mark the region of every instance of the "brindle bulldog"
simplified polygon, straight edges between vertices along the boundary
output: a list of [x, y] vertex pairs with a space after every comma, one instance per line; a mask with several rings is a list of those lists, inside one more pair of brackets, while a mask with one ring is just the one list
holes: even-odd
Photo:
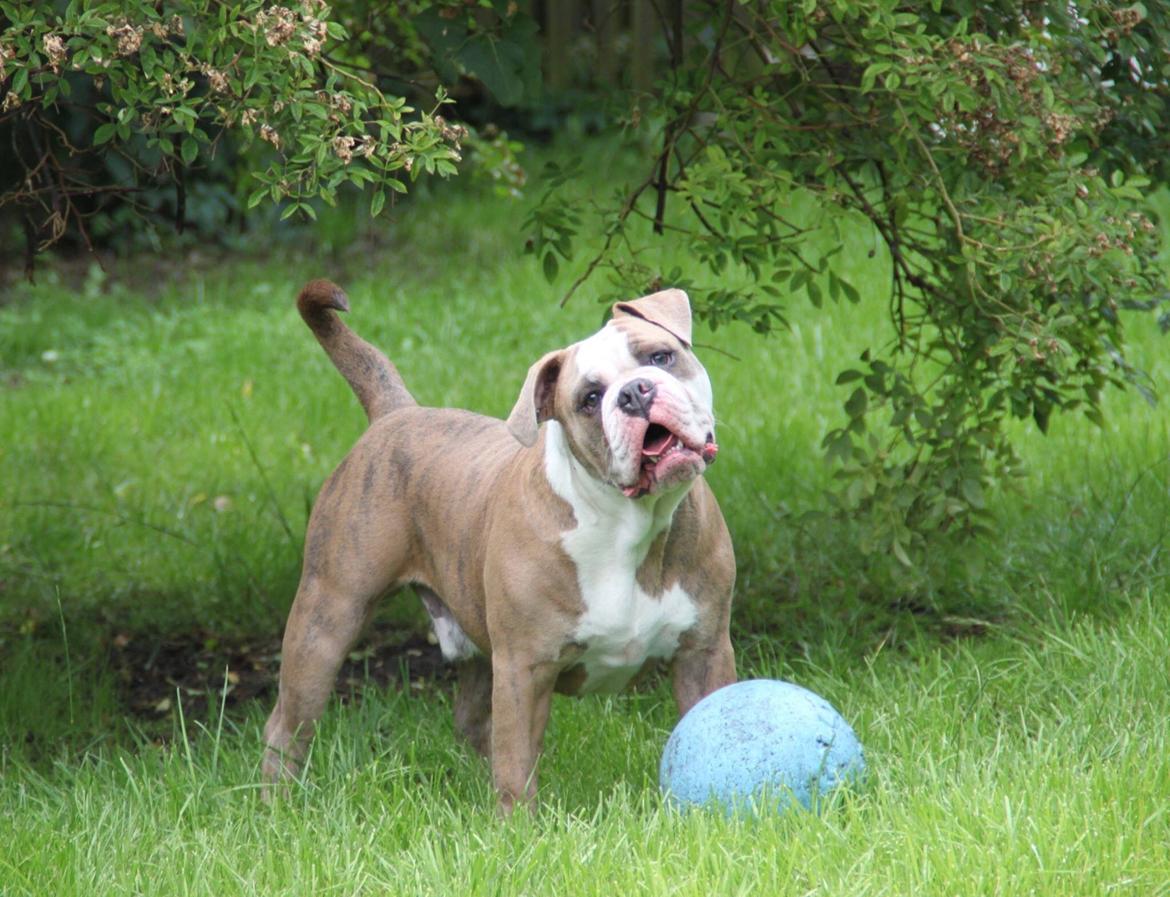
[[344, 325], [333, 310], [349, 310], [344, 292], [326, 279], [306, 284], [297, 301], [299, 312], [369, 414], [370, 426], [321, 489], [308, 523], [301, 580], [285, 629], [278, 701], [265, 729], [264, 777], [268, 783], [297, 773], [342, 661], [382, 595], [409, 584], [423, 600], [445, 658], [460, 665], [454, 710], [456, 726], [489, 761], [502, 810], [535, 799], [537, 762], [554, 692], [580, 694], [623, 689], [644, 668], [669, 659], [680, 715], [705, 695], [737, 679], [728, 623], [736, 567], [729, 535], [715, 497], [701, 475], [716, 456], [710, 379], [691, 349], [691, 309], [686, 294], [675, 288], [614, 306], [611, 320], [592, 337], [545, 355], [532, 366], [506, 422], [457, 409], [419, 407], [391, 361]]

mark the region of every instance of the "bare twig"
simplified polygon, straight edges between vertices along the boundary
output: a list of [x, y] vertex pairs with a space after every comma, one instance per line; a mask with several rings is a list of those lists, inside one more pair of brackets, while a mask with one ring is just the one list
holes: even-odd
[[629, 194], [616, 219], [610, 227], [602, 247], [591, 260], [582, 274], [578, 276], [560, 301], [560, 307], [565, 307], [578, 288], [587, 280], [602, 262], [608, 253], [613, 241], [632, 212], [639, 197], [653, 182], [653, 173]]
[[142, 518], [134, 518], [110, 509], [92, 505], [54, 500], [22, 500], [12, 502], [9, 506], [15, 508], [49, 508], [96, 514], [112, 518], [121, 524], [128, 524], [142, 527], [195, 547], [201, 547], [199, 543], [182, 533], [150, 522]]
[[295, 554], [299, 557], [299, 550], [296, 537], [281, 507], [265, 470], [259, 459], [254, 447], [233, 405], [228, 403], [229, 413], [244, 443], [250, 457], [260, 477], [268, 496], [269, 501], [288, 539], [288, 543]]

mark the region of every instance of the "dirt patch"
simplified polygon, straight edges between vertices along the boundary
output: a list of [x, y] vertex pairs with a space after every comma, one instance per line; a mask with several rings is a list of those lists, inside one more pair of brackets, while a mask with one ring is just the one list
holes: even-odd
[[[124, 708], [140, 721], [153, 722], [169, 718], [180, 706], [187, 721], [208, 720], [223, 702], [226, 713], [259, 699], [267, 704], [275, 700], [280, 662], [280, 640], [232, 640], [207, 632], [188, 632], [148, 636], [143, 634], [115, 635], [109, 643], [109, 660]], [[363, 687], [372, 685], [385, 688], [416, 688], [445, 687], [453, 680], [454, 670], [443, 661], [439, 647], [413, 629], [382, 627], [368, 633], [346, 659], [339, 674], [336, 689], [342, 700], [353, 700]]]

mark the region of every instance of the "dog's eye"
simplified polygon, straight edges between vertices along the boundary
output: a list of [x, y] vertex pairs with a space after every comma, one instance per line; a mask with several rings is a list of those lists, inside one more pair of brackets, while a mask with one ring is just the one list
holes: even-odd
[[650, 364], [657, 367], [664, 368], [670, 367], [674, 361], [674, 352], [663, 350], [652, 353], [649, 357]]
[[581, 410], [587, 413], [592, 413], [596, 411], [599, 406], [602, 394], [602, 390], [598, 389], [593, 389], [582, 396], [580, 403]]

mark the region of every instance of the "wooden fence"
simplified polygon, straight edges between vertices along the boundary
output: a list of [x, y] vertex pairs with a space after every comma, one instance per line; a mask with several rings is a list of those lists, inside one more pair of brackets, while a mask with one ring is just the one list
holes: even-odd
[[574, 64], [580, 54], [587, 51], [593, 62], [591, 80], [604, 84], [624, 83], [640, 90], [649, 90], [654, 80], [654, 68], [664, 26], [670, 28], [681, 21], [683, 0], [544, 0], [522, 4], [541, 26], [544, 49], [543, 65], [546, 83], [553, 88], [567, 87], [573, 79]]

